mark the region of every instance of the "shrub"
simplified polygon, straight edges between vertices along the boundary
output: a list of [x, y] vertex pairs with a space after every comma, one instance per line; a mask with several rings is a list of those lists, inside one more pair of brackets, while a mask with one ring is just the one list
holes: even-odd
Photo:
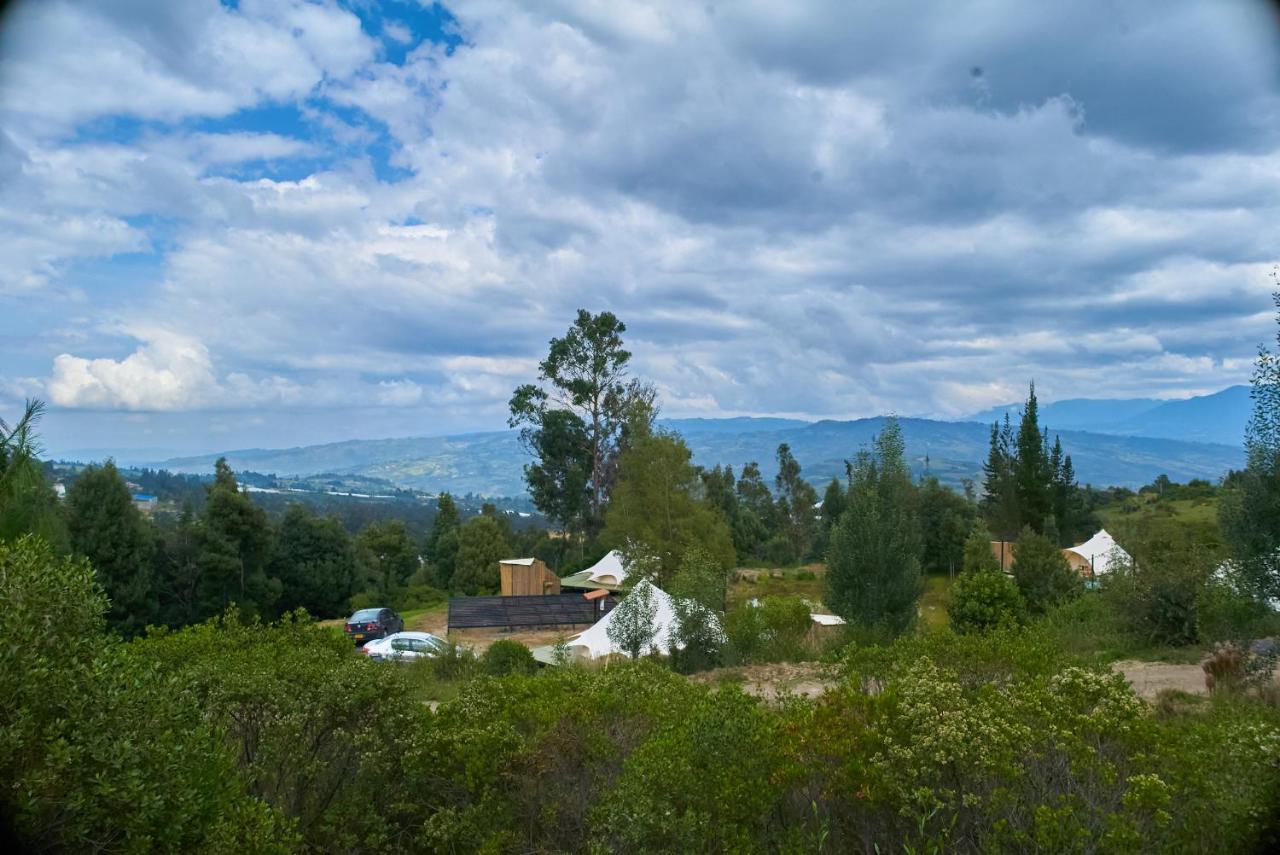
[[727, 658], [734, 663], [772, 662], [799, 658], [805, 654], [805, 642], [811, 622], [809, 606], [800, 597], [765, 597], [758, 606], [743, 603], [725, 615], [725, 632], [727, 643]]
[[1102, 593], [1115, 604], [1116, 612], [1125, 616], [1132, 631], [1149, 643], [1180, 645], [1190, 644], [1197, 640], [1197, 603], [1208, 576], [1207, 556], [1194, 550], [1161, 550], [1149, 552], [1139, 561], [1118, 566], [1103, 579]]
[[411, 584], [397, 589], [393, 592], [391, 603], [393, 608], [403, 612], [431, 608], [447, 602], [447, 594], [438, 588], [425, 584]]
[[28, 536], [12, 544], [0, 542], [0, 654], [0, 809], [28, 849], [77, 851], [109, 847], [129, 851], [206, 849], [283, 851], [294, 839], [279, 813], [248, 795], [245, 781], [236, 775], [234, 756], [188, 686], [168, 670], [104, 633], [105, 600], [86, 561], [55, 557], [44, 542]]
[[453, 642], [448, 642], [435, 657], [430, 658], [431, 669], [436, 677], [443, 680], [458, 680], [474, 675], [478, 665], [474, 653], [471, 649]]
[[486, 650], [482, 658], [483, 671], [492, 676], [504, 676], [515, 673], [522, 674], [533, 674], [537, 669], [537, 664], [529, 648], [517, 641], [509, 639], [498, 639]]
[[997, 627], [1015, 626], [1024, 622], [1026, 617], [1026, 605], [1016, 583], [1001, 572], [989, 570], [962, 572], [951, 589], [948, 610], [952, 628], [957, 632], [981, 632]]
[[1075, 596], [1084, 589], [1079, 575], [1069, 565], [1057, 546], [1044, 536], [1034, 532], [1029, 528], [1024, 528], [1014, 548], [1014, 562], [1011, 569], [1018, 587], [1032, 613], [1041, 614], [1058, 603]]

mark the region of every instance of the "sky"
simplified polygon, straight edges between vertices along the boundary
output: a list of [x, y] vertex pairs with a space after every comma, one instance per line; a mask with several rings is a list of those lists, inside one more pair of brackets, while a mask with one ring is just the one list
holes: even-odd
[[1280, 31], [1269, 5], [1241, 0], [1097, 0], [1052, 4], [1005, 0], [719, 3], [576, 0], [458, 2], [249, 0], [18, 0], [0, 21], [0, 415], [11, 418], [27, 395], [47, 400], [46, 449], [137, 449], [142, 456], [504, 428], [510, 390], [532, 379], [550, 338], [564, 333], [578, 308], [613, 311], [626, 323], [634, 373], [655, 382], [666, 416], [774, 415], [850, 419], [889, 412], [951, 419], [1021, 398], [1033, 378], [1042, 398], [1184, 397], [1247, 381], [1257, 346], [1274, 335], [1273, 272], [1280, 250]]

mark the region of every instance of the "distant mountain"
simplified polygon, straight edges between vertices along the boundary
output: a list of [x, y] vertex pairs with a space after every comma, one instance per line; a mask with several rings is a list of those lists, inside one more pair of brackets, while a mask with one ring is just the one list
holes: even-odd
[[[1052, 431], [1079, 430], [1097, 433], [1175, 439], [1239, 446], [1243, 446], [1244, 429], [1252, 410], [1248, 386], [1236, 385], [1212, 394], [1177, 400], [1137, 399], [1069, 399], [1040, 405], [1041, 421]], [[1003, 418], [1007, 411], [1015, 421], [1021, 413], [1021, 404], [1010, 404], [975, 413], [968, 419], [989, 424]]]
[[[343, 442], [281, 450], [254, 449], [172, 459], [153, 464], [178, 472], [210, 472], [218, 456], [226, 456], [233, 468], [293, 477], [332, 472], [381, 478], [407, 488], [513, 497], [524, 493], [523, 466], [529, 462], [513, 430], [455, 436]], [[788, 442], [811, 482], [820, 483], [845, 474], [845, 461], [869, 445], [873, 436], [884, 427], [883, 417], [850, 421], [795, 422], [783, 419], [729, 419], [670, 420], [663, 425], [681, 431], [700, 465], [728, 464], [738, 472], [744, 463], [757, 460], [766, 479], [773, 480], [777, 445]], [[1082, 483], [1136, 487], [1149, 483], [1162, 472], [1178, 482], [1198, 478], [1216, 479], [1244, 461], [1240, 447], [1165, 439], [1062, 430], [1060, 436]], [[988, 425], [978, 422], [946, 422], [921, 419], [900, 419], [909, 459], [916, 474], [927, 472], [955, 486], [967, 478], [979, 481], [988, 443]]]
[[765, 417], [735, 417], [731, 418], [703, 418], [661, 419], [657, 422], [661, 427], [675, 431], [687, 437], [696, 434], [738, 434], [774, 431], [805, 427], [813, 423], [797, 419]]

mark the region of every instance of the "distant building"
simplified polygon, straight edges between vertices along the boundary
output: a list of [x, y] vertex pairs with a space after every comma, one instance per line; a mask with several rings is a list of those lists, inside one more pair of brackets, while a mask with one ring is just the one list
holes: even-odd
[[158, 505], [158, 499], [155, 495], [142, 493], [133, 493], [132, 498], [134, 506], [145, 515], [150, 516], [155, 510]]
[[54, 492], [58, 500], [65, 500], [67, 491], [65, 485], [61, 482], [56, 482], [53, 486]]

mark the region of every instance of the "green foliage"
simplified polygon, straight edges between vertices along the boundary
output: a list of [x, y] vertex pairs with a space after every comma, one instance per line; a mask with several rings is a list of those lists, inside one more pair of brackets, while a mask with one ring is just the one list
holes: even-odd
[[0, 543], [0, 636], [25, 642], [0, 644], [0, 722], [0, 798], [7, 818], [30, 849], [147, 851], [192, 849], [284, 851], [293, 841], [287, 824], [266, 805], [250, 797], [235, 771], [232, 753], [184, 685], [169, 672], [104, 634], [106, 601], [86, 561], [55, 557], [42, 541], [28, 537], [11, 544]]
[[816, 491], [802, 476], [800, 465], [785, 442], [777, 448], [778, 473], [775, 479], [777, 498], [778, 515], [782, 522], [782, 534], [790, 543], [794, 561], [808, 557], [815, 533], [815, 521], [814, 506], [818, 501]]
[[318, 517], [306, 504], [294, 503], [289, 506], [280, 523], [275, 541], [270, 571], [272, 576], [280, 580], [281, 590], [278, 606], [284, 610], [302, 608], [321, 618], [332, 618], [345, 616], [349, 600], [357, 584], [356, 553], [351, 539], [336, 517]]
[[927, 573], [940, 574], [957, 572], [963, 567], [966, 538], [973, 529], [977, 515], [977, 507], [964, 496], [944, 486], [935, 478], [926, 478], [917, 490], [919, 519], [922, 535], [922, 569]]
[[1178, 645], [1191, 644], [1198, 640], [1197, 622], [1197, 606], [1207, 582], [1212, 563], [1203, 555], [1174, 540], [1157, 542], [1144, 549], [1135, 545], [1135, 561], [1115, 567], [1102, 580], [1103, 595], [1112, 601], [1118, 613], [1125, 616], [1130, 630], [1147, 643]]
[[69, 547], [67, 534], [55, 495], [45, 480], [37, 459], [41, 449], [34, 429], [44, 413], [44, 402], [37, 400], [28, 400], [18, 421], [10, 424], [0, 417], [0, 540], [15, 539], [25, 534], [35, 534], [60, 552], [65, 552]]
[[1015, 582], [999, 570], [966, 571], [960, 574], [951, 590], [948, 612], [952, 628], [959, 633], [986, 631], [998, 627], [1016, 626], [1026, 620], [1026, 607], [1025, 602]]
[[1032, 613], [1040, 614], [1056, 604], [1079, 594], [1083, 587], [1083, 583], [1078, 573], [1071, 568], [1059, 548], [1047, 538], [1027, 527], [1022, 532], [1014, 546], [1014, 562], [1011, 569], [1018, 588]]
[[280, 581], [269, 579], [265, 571], [271, 554], [271, 532], [265, 512], [240, 490], [233, 472], [221, 457], [215, 465], [215, 481], [208, 489], [205, 512], [195, 529], [194, 561], [197, 581], [198, 615], [204, 617], [219, 614], [232, 604], [238, 604], [247, 615], [261, 615], [271, 611], [280, 592]]
[[452, 582], [453, 589], [471, 595], [496, 591], [500, 584], [499, 561], [510, 557], [506, 532], [496, 519], [487, 515], [480, 515], [470, 519], [459, 531], [455, 573]]
[[613, 465], [633, 437], [629, 433], [648, 434], [653, 421], [655, 392], [651, 386], [635, 380], [626, 381], [631, 354], [623, 346], [624, 323], [608, 311], [593, 315], [582, 308], [564, 337], [551, 339], [547, 358], [539, 364], [538, 383], [518, 386], [510, 401], [510, 427], [521, 427], [521, 440], [537, 461], [526, 468], [526, 479], [537, 507], [571, 531], [594, 531], [602, 519], [614, 479]]
[[633, 660], [650, 650], [656, 634], [657, 605], [653, 586], [643, 579], [614, 607], [607, 631], [610, 642], [622, 650]]
[[991, 537], [987, 531], [980, 529], [975, 529], [969, 534], [964, 543], [961, 568], [966, 572], [1001, 571], [1000, 560], [991, 549]]
[[701, 485], [696, 469], [691, 462], [691, 451], [677, 435], [659, 432], [641, 438], [622, 453], [619, 463], [619, 482], [614, 488], [601, 538], [603, 544], [612, 548], [640, 550], [656, 559], [655, 582], [665, 589], [688, 549], [701, 546], [725, 571], [733, 565], [735, 554], [729, 528], [717, 509], [700, 497]]
[[151, 526], [134, 506], [129, 488], [111, 460], [101, 466], [88, 466], [73, 482], [66, 495], [67, 520], [72, 550], [88, 559], [109, 599], [108, 623], [128, 635], [138, 634], [156, 615], [158, 606], [153, 576], [154, 568], [155, 536]]
[[492, 676], [506, 676], [512, 674], [533, 674], [537, 669], [537, 663], [529, 649], [519, 642], [511, 639], [498, 639], [485, 651], [481, 662], [484, 672]]
[[849, 506], [832, 533], [828, 553], [828, 607], [852, 623], [892, 634], [903, 632], [914, 623], [921, 586], [920, 559], [922, 541], [909, 474], [903, 455], [902, 432], [895, 419], [887, 419], [883, 431], [874, 439], [872, 452], [860, 452], [850, 471]]
[[714, 667], [720, 663], [725, 638], [718, 615], [724, 611], [727, 592], [727, 573], [705, 550], [695, 546], [687, 551], [672, 582], [670, 593], [674, 600], [675, 622], [672, 633], [675, 645], [671, 652], [672, 665], [680, 672], [689, 673]]
[[364, 589], [379, 592], [389, 600], [395, 600], [397, 591], [409, 584], [411, 579], [422, 568], [417, 549], [403, 521], [393, 519], [371, 523], [359, 532], [355, 540], [355, 550], [361, 578], [358, 584]]
[[1221, 529], [1249, 593], [1259, 600], [1280, 596], [1280, 561], [1275, 560], [1280, 547], [1280, 291], [1272, 295], [1277, 309], [1277, 350], [1260, 347], [1251, 380], [1252, 414], [1246, 429], [1247, 466], [1243, 471], [1228, 476], [1220, 508]]
[[726, 613], [724, 630], [727, 642], [727, 657], [733, 664], [748, 664], [784, 661], [803, 658], [805, 654], [805, 641], [811, 624], [810, 607], [799, 597], [766, 597], [757, 605], [743, 603]]
[[781, 533], [774, 536], [764, 543], [760, 550], [760, 554], [766, 563], [772, 566], [784, 567], [795, 564], [797, 559], [793, 541]]
[[674, 597], [692, 599], [711, 611], [724, 611], [728, 581], [728, 575], [725, 569], [713, 556], [700, 546], [696, 545], [686, 550], [672, 579], [669, 592]]

